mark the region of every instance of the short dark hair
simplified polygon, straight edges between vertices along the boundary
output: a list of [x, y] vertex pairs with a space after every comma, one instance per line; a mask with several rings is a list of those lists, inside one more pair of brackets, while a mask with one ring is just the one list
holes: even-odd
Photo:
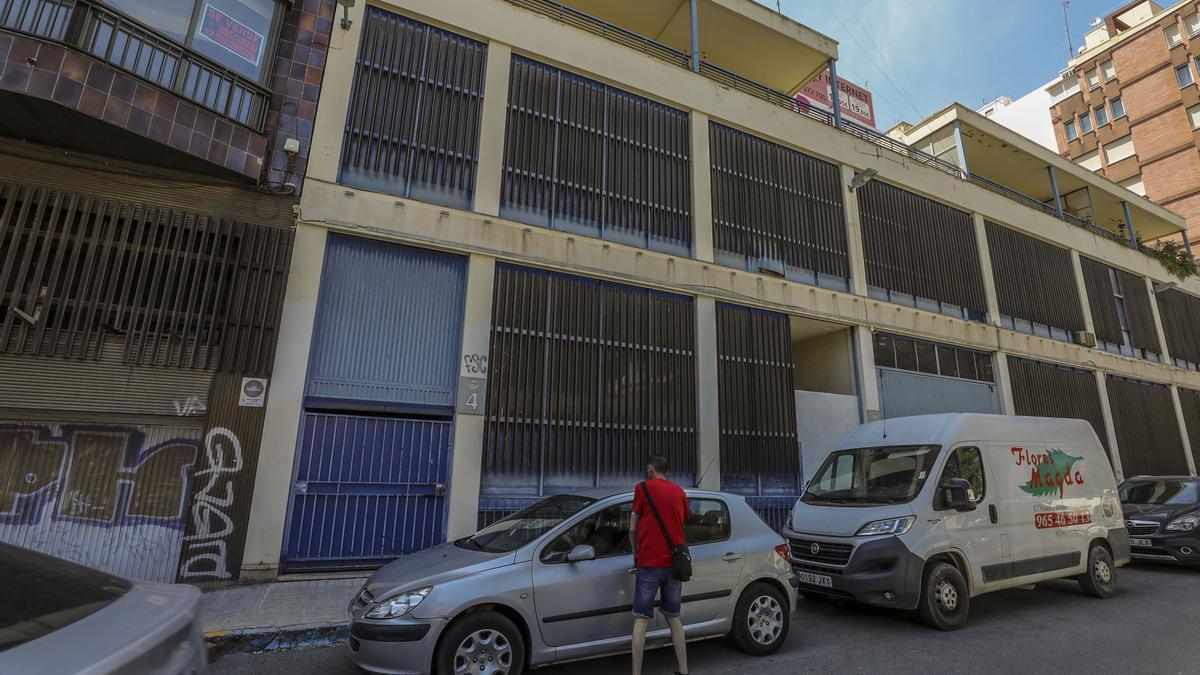
[[665, 475], [669, 473], [669, 460], [664, 456], [653, 456], [648, 464], [657, 474]]

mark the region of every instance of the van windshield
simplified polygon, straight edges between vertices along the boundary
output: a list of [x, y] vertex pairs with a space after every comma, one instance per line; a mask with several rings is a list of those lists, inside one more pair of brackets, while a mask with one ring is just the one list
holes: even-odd
[[910, 502], [919, 493], [932, 470], [940, 448], [936, 445], [908, 445], [865, 448], [837, 451], [830, 455], [817, 471], [801, 499], [807, 503], [870, 504], [894, 504]]

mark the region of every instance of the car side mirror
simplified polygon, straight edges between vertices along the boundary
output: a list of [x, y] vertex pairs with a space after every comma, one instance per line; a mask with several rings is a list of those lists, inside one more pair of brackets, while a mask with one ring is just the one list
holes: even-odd
[[580, 544], [572, 548], [567, 555], [567, 561], [572, 563], [582, 561], [593, 560], [597, 557], [593, 546], [585, 544]]
[[960, 512], [967, 512], [975, 510], [977, 506], [971, 497], [971, 484], [965, 479], [957, 477], [945, 480], [940, 487], [944, 507]]

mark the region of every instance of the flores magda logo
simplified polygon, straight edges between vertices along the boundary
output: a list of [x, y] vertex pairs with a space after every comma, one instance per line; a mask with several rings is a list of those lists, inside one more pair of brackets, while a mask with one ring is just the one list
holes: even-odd
[[1017, 466], [1029, 465], [1031, 472], [1030, 481], [1019, 488], [1032, 496], [1048, 496], [1057, 491], [1059, 497], [1064, 496], [1066, 486], [1084, 485], [1084, 477], [1078, 469], [1073, 470], [1074, 465], [1084, 458], [1069, 455], [1058, 449], [1050, 449], [1046, 451], [1034, 451], [1024, 448], [1015, 447], [1010, 450]]

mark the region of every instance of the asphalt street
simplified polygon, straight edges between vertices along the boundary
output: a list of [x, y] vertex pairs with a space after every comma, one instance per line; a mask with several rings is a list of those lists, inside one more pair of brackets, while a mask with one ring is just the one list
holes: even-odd
[[[855, 606], [834, 606], [802, 601], [793, 616], [790, 635], [784, 647], [773, 656], [759, 659], [747, 656], [723, 639], [693, 643], [689, 648], [690, 672], [702, 674], [770, 672], [775, 673], [1200, 673], [1200, 571], [1141, 564], [1120, 569], [1118, 597], [1106, 601], [1084, 596], [1073, 581], [1042, 583], [1035, 588], [1004, 591], [974, 598], [967, 627], [948, 634], [925, 627], [910, 614]], [[345, 646], [287, 652], [226, 655], [211, 663], [211, 672], [219, 674], [323, 673], [352, 675], [358, 673]], [[551, 667], [537, 672], [543, 675], [610, 675], [629, 671], [627, 655]], [[647, 656], [646, 675], [673, 672], [674, 662], [669, 649], [659, 649]]]

